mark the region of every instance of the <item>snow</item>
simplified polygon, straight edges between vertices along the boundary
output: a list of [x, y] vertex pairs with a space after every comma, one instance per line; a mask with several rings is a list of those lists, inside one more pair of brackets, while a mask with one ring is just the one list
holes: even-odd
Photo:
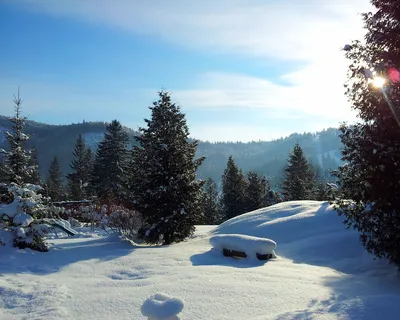
[[221, 251], [225, 249], [238, 251], [245, 252], [248, 258], [252, 258], [257, 259], [257, 253], [262, 255], [269, 254], [274, 254], [274, 250], [277, 246], [276, 242], [270, 239], [265, 238], [255, 237], [238, 234], [222, 234], [211, 237], [209, 241], [212, 247]]
[[12, 203], [5, 205], [6, 204], [0, 205], [0, 213], [7, 215], [10, 218], [14, 218], [14, 217], [19, 211], [19, 200], [17, 199], [15, 199]]
[[[135, 245], [116, 236], [109, 236], [98, 228], [93, 232], [88, 228], [77, 228], [78, 236], [71, 238], [48, 239], [50, 250], [46, 253], [22, 250], [0, 245], [0, 319], [117, 319], [121, 320], [146, 319], [141, 312], [143, 302], [151, 296], [161, 292], [185, 301], [184, 308], [179, 315], [182, 319], [216, 319], [220, 320], [237, 319], [261, 320], [270, 319], [367, 319], [397, 319], [400, 311], [400, 282], [396, 269], [385, 261], [375, 260], [363, 248], [355, 231], [345, 229], [342, 220], [328, 203], [312, 201], [298, 201], [283, 203], [249, 213], [232, 219], [218, 226], [197, 226], [195, 236], [181, 243], [167, 246]], [[278, 243], [277, 259], [266, 261], [230, 259], [212, 249], [209, 243], [210, 238], [222, 234], [239, 234], [272, 239]]]
[[19, 213], [14, 217], [13, 222], [15, 225], [19, 225], [23, 227], [29, 226], [33, 221], [34, 220], [31, 215], [24, 213]]
[[146, 316], [152, 319], [156, 320], [160, 320], [164, 319], [166, 320], [171, 319], [183, 310], [184, 304], [182, 300], [177, 298], [172, 297], [163, 293], [157, 293], [146, 299], [141, 308], [141, 312], [143, 316]]

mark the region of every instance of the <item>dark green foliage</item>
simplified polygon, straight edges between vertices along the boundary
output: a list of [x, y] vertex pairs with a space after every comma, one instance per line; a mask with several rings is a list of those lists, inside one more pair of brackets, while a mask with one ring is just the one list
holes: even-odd
[[114, 120], [106, 127], [106, 131], [104, 134], [104, 138], [100, 143], [97, 150], [92, 173], [92, 186], [97, 196], [103, 201], [107, 203], [119, 203], [126, 195], [126, 188], [128, 168], [128, 151], [127, 147], [128, 141], [128, 136], [118, 120]]
[[43, 183], [40, 171], [38, 159], [38, 153], [36, 148], [33, 148], [30, 153], [30, 158], [28, 162], [28, 165], [31, 169], [31, 174], [29, 178], [28, 176], [27, 182], [33, 184], [38, 185], [42, 185]]
[[[267, 176], [272, 189], [277, 189], [280, 185], [282, 172], [287, 156], [287, 150], [291, 149], [296, 141], [301, 144], [307, 157], [317, 163], [316, 159], [321, 154], [325, 154], [321, 164], [324, 169], [336, 169], [339, 163], [341, 143], [338, 137], [339, 133], [338, 129], [332, 128], [315, 133], [291, 134], [290, 136], [267, 142], [261, 141], [244, 143], [240, 142], [215, 142], [199, 141], [196, 156], [207, 156], [197, 172], [198, 177], [205, 180], [210, 176], [219, 184], [229, 156], [232, 155], [237, 163], [244, 172], [254, 171]], [[86, 122], [67, 125], [50, 125], [27, 120], [25, 129], [26, 133], [31, 136], [27, 143], [27, 148], [37, 147], [39, 155], [39, 160], [42, 178], [46, 173], [54, 155], [59, 159], [61, 170], [64, 176], [70, 173], [70, 164], [73, 158], [74, 147], [78, 134], [82, 134], [88, 146], [95, 151], [104, 134], [107, 123], [101, 122]], [[134, 136], [139, 133], [124, 126], [129, 138], [128, 148], [136, 144]], [[0, 127], [9, 128], [9, 122], [7, 118], [0, 116]]]
[[29, 248], [29, 249], [41, 252], [48, 252], [49, 248], [48, 249], [48, 245], [42, 237], [36, 234], [34, 234], [32, 238], [32, 241], [28, 242], [25, 241], [17, 238], [14, 241], [14, 246], [20, 249], [24, 249]]
[[[346, 57], [350, 62], [346, 87], [346, 94], [354, 109], [358, 114], [360, 121], [353, 126], [341, 125], [341, 139], [344, 146], [343, 151], [343, 160], [348, 163], [340, 168], [337, 173], [341, 190], [341, 199], [337, 200], [340, 213], [344, 214], [346, 227], [353, 227], [360, 232], [361, 241], [368, 251], [380, 258], [385, 258], [400, 267], [400, 166], [400, 90], [398, 69], [400, 65], [400, 1], [376, 0], [371, 2], [378, 8], [375, 14], [369, 13], [364, 15], [364, 26], [367, 31], [364, 44], [357, 40], [347, 47]], [[376, 88], [369, 79], [370, 75], [383, 77], [386, 81], [384, 88]]]
[[226, 168], [222, 177], [222, 189], [221, 202], [222, 210], [225, 220], [230, 219], [246, 212], [246, 189], [247, 185], [243, 174], [234, 161], [233, 157], [231, 155], [228, 160]]
[[151, 120], [145, 120], [148, 128], [139, 128], [142, 134], [136, 138], [139, 144], [133, 148], [132, 157], [132, 174], [131, 189], [135, 207], [143, 216], [144, 224], [140, 231], [140, 235], [146, 241], [152, 243], [159, 242], [161, 236], [164, 245], [183, 240], [194, 232], [194, 225], [201, 214], [201, 189], [204, 182], [197, 180], [196, 171], [201, 164], [204, 158], [195, 158], [197, 141], [190, 142], [188, 138], [189, 132], [184, 115], [176, 104], [171, 102], [171, 98], [169, 92], [161, 91], [158, 99], [150, 109], [152, 113]]
[[246, 200], [246, 211], [249, 212], [261, 208], [265, 207], [271, 204], [269, 201], [269, 193], [270, 189], [266, 178], [261, 176], [254, 172], [249, 172], [247, 177]]
[[21, 110], [22, 100], [19, 95], [19, 89], [17, 96], [14, 96], [14, 106], [15, 112], [14, 116], [9, 118], [9, 120], [12, 124], [11, 130], [6, 136], [9, 147], [9, 151], [2, 150], [4, 157], [4, 164], [1, 169], [3, 171], [1, 175], [3, 179], [3, 182], [10, 183], [15, 183], [20, 185], [27, 182], [31, 178], [32, 171], [28, 164], [30, 160], [30, 153], [26, 149], [26, 143], [30, 136], [24, 133], [26, 118], [21, 116]]
[[311, 164], [306, 158], [302, 149], [299, 144], [296, 144], [289, 156], [288, 162], [284, 170], [284, 179], [282, 183], [282, 194], [285, 201], [300, 200], [309, 200], [315, 198], [315, 173]]
[[46, 179], [46, 184], [45, 189], [48, 197], [50, 197], [52, 201], [59, 201], [63, 200], [64, 193], [63, 180], [62, 174], [61, 172], [59, 163], [57, 157], [54, 157], [52, 162], [48, 170], [48, 173]]
[[222, 220], [221, 213], [221, 209], [219, 203], [218, 189], [217, 185], [214, 180], [210, 176], [205, 182], [203, 190], [202, 199], [202, 208], [203, 218], [201, 222], [202, 224], [211, 225], [219, 224]]
[[86, 199], [89, 195], [90, 174], [92, 169], [93, 156], [90, 148], [87, 148], [81, 134], [79, 134], [75, 146], [73, 154], [73, 159], [70, 165], [72, 172], [67, 175], [68, 183], [68, 195], [69, 199], [75, 200], [79, 200]]

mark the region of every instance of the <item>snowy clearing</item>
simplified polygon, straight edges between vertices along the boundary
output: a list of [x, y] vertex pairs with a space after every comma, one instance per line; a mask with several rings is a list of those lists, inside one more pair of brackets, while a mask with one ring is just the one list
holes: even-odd
[[[184, 302], [184, 308], [179, 315], [180, 319], [256, 319], [397, 319], [400, 312], [400, 282], [394, 267], [388, 266], [386, 262], [375, 260], [364, 251], [354, 231], [344, 229], [341, 220], [327, 203], [312, 201], [299, 201], [280, 204], [243, 215], [230, 220], [217, 227], [199, 226], [194, 237], [182, 243], [169, 246], [134, 246], [129, 242], [121, 242], [118, 237], [105, 235], [98, 231], [92, 232], [88, 229], [78, 228], [79, 234], [70, 238], [50, 239], [51, 247], [49, 252], [43, 253], [0, 246], [0, 319], [147, 319], [141, 313], [141, 307], [146, 299], [160, 292]], [[278, 245], [276, 249], [278, 259], [267, 261], [230, 259], [212, 249], [209, 243], [210, 237], [219, 234], [240, 234], [273, 239]]]

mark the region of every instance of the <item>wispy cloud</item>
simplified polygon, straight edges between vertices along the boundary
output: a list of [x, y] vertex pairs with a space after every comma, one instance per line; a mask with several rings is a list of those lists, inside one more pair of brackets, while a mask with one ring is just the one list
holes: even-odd
[[79, 0], [62, 1], [16, 0], [34, 9], [57, 15], [70, 15], [97, 23], [106, 24], [137, 33], [150, 34], [178, 44], [194, 48], [203, 48], [208, 50], [257, 56], [310, 61], [321, 57], [320, 53], [332, 49], [338, 49], [346, 38], [351, 38], [360, 34], [358, 13], [369, 9], [369, 0], [339, 0], [335, 1], [301, 0], [282, 1], [272, 0], [223, 0], [217, 1], [211, 0], [193, 1], [179, 0], [165, 1], [161, 0], [143, 1], [117, 0]]
[[[205, 139], [224, 140], [224, 131], [234, 130], [238, 139], [244, 140], [261, 139], [298, 130], [304, 131], [320, 129], [322, 125], [333, 126], [342, 121], [355, 119], [344, 97], [343, 84], [345, 80], [346, 64], [340, 49], [347, 42], [363, 35], [359, 13], [371, 10], [369, 0], [325, 0], [293, 0], [289, 1], [269, 0], [206, 0], [198, 1], [176, 0], [166, 1], [92, 0], [49, 1], [35, 0], [16, 0], [23, 6], [58, 16], [69, 16], [133, 33], [153, 36], [174, 44], [194, 50], [201, 50], [208, 54], [214, 54], [243, 57], [243, 64], [250, 59], [255, 59], [263, 68], [274, 60], [278, 66], [288, 62], [299, 62], [296, 69], [289, 72], [282, 72], [278, 78], [262, 78], [254, 75], [216, 70], [206, 70], [201, 74], [194, 77], [189, 89], [184, 90], [178, 86], [171, 89], [185, 110], [204, 109], [210, 110], [223, 108], [256, 109], [260, 116], [278, 121], [290, 119], [304, 126], [284, 128], [270, 132], [264, 128], [255, 128], [250, 125], [235, 126], [225, 123], [212, 127], [206, 123], [193, 123], [192, 135]], [[318, 118], [318, 125], [309, 121], [313, 117]], [[232, 135], [230, 140], [237, 140]]]

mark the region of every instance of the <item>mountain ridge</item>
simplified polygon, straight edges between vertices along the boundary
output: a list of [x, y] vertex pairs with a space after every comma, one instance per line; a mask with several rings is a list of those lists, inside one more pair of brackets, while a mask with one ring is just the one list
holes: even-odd
[[[288, 136], [268, 141], [234, 142], [212, 142], [199, 140], [197, 155], [207, 157], [203, 164], [198, 170], [199, 177], [203, 179], [210, 177], [219, 182], [229, 156], [231, 154], [243, 172], [254, 171], [269, 177], [271, 183], [274, 187], [279, 184], [280, 176], [287, 158], [295, 143], [299, 143], [310, 160], [319, 167], [323, 174], [327, 174], [327, 170], [334, 169], [341, 164], [340, 156], [341, 143], [338, 136], [339, 132], [337, 128], [330, 128], [314, 133], [294, 133]], [[79, 134], [83, 135], [86, 143], [94, 150], [103, 137], [107, 122], [85, 122], [59, 125], [49, 124], [27, 120], [25, 132], [31, 136], [28, 142], [27, 148], [37, 147], [39, 157], [39, 163], [42, 175], [45, 175], [53, 157], [58, 157], [63, 174], [67, 174], [70, 170], [69, 165], [76, 140]], [[0, 128], [1, 133], [0, 146], [6, 149], [7, 145], [3, 133], [11, 128], [11, 124], [8, 118], [0, 115]], [[128, 134], [130, 146], [135, 144], [135, 137], [139, 132], [125, 126], [124, 127]]]

